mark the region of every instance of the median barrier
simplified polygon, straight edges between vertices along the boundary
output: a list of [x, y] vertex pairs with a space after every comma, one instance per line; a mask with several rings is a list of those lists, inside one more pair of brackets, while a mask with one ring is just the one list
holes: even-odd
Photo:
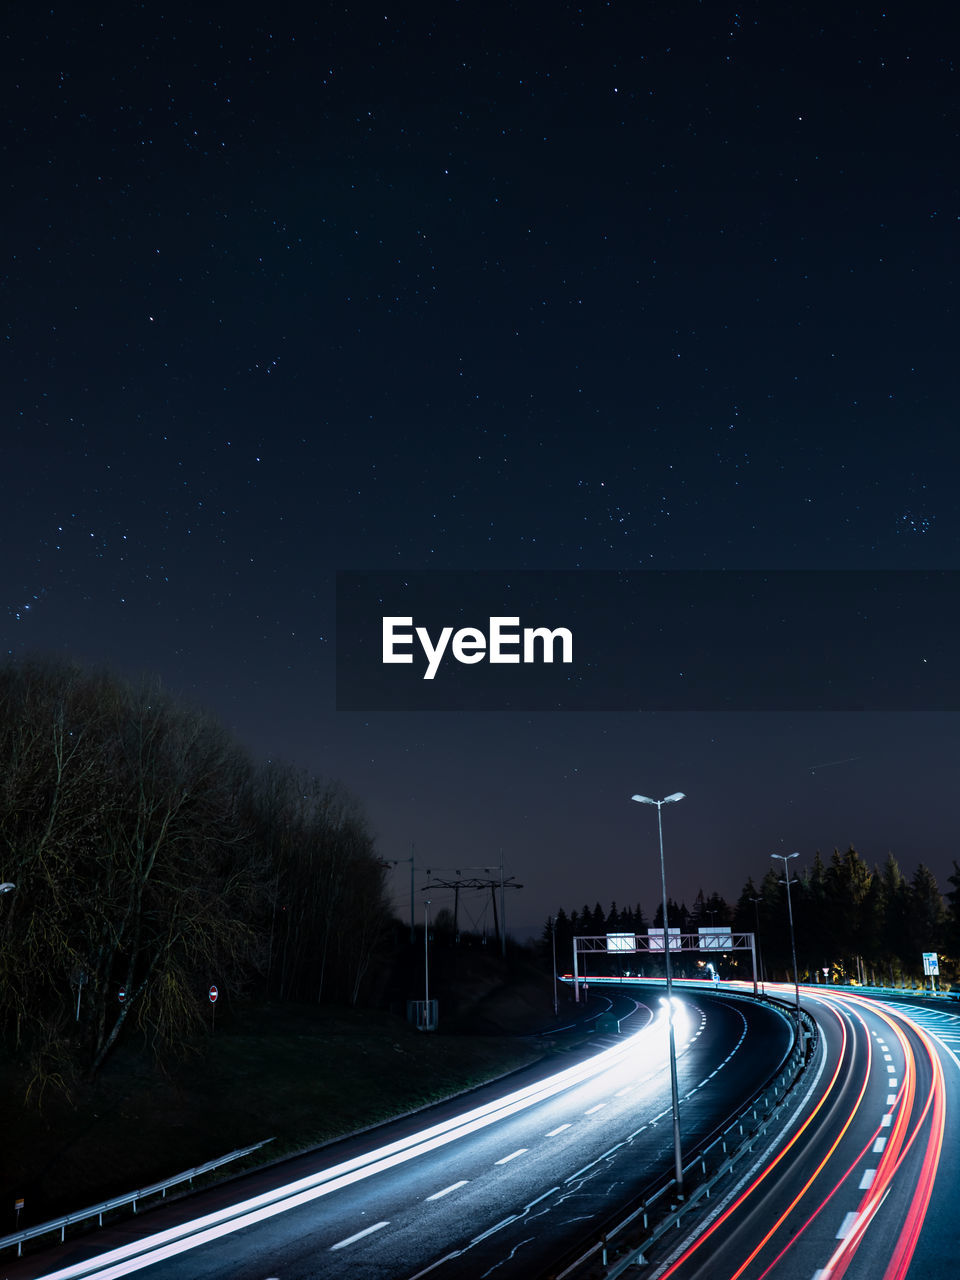
[[[676, 1181], [671, 1177], [603, 1231], [597, 1240], [561, 1269], [550, 1272], [545, 1280], [614, 1280], [630, 1268], [647, 1263], [646, 1253], [664, 1236], [679, 1228], [684, 1218], [699, 1207], [733, 1173], [741, 1160], [780, 1118], [778, 1114], [818, 1046], [818, 1033], [815, 1021], [805, 1011], [801, 1013], [803, 1034], [774, 1076], [718, 1135], [688, 1155], [683, 1170], [684, 1197], [676, 1194]], [[793, 1004], [767, 998], [767, 1002], [795, 1017]]]

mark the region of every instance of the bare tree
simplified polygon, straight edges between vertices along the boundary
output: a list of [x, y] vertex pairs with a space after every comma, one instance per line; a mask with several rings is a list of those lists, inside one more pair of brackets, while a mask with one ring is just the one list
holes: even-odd
[[217, 725], [201, 714], [181, 707], [155, 687], [136, 690], [111, 677], [87, 674], [74, 667], [30, 664], [0, 671], [0, 867], [19, 889], [0, 941], [0, 964], [9, 980], [0, 987], [0, 1008], [13, 1023], [18, 1042], [26, 1036], [37, 1053], [49, 1055], [68, 1038], [77, 1056], [96, 1070], [131, 1017], [160, 1044], [180, 1043], [201, 1018], [203, 993], [215, 974], [223, 981], [257, 962], [253, 924], [263, 886], [263, 863], [242, 816], [241, 796], [250, 779], [250, 765]]

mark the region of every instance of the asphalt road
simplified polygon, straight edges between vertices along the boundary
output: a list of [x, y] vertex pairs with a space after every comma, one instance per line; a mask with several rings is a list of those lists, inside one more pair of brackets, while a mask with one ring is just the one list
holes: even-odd
[[[151, 1280], [313, 1280], [324, 1276], [391, 1280], [522, 1277], [529, 1280], [612, 1211], [671, 1170], [673, 1149], [665, 1021], [659, 992], [647, 989], [637, 1000], [617, 995], [620, 1014], [632, 1010], [619, 1036], [598, 1037], [598, 1051], [559, 1073], [535, 1077], [529, 1069], [493, 1090], [372, 1132], [362, 1140], [328, 1147], [309, 1161], [276, 1168], [112, 1229], [97, 1239], [95, 1257], [89, 1239], [4, 1269], [9, 1278], [110, 1279], [147, 1268]], [[758, 1088], [788, 1053], [792, 1030], [781, 1013], [743, 999], [705, 990], [680, 996], [677, 1019], [678, 1071], [683, 1141], [688, 1146], [710, 1134]]]
[[957, 1016], [837, 993], [808, 992], [802, 1002], [821, 1025], [825, 1055], [804, 1087], [807, 1097], [789, 1129], [714, 1203], [709, 1215], [652, 1265], [632, 1272], [650, 1280], [824, 1280], [949, 1280], [959, 1276], [955, 1203], [960, 1170], [955, 1127], [947, 1129], [948, 1114], [955, 1118], [960, 1066], [948, 1037], [960, 1044]]

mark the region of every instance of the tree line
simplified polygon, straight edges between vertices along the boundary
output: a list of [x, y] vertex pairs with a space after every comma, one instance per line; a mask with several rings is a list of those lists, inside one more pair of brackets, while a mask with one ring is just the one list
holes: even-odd
[[209, 1019], [209, 986], [227, 997], [259, 991], [281, 999], [358, 1001], [390, 917], [384, 870], [360, 807], [341, 787], [274, 763], [258, 768], [214, 718], [180, 704], [154, 683], [135, 686], [112, 675], [68, 664], [28, 661], [0, 667], [0, 880], [17, 886], [0, 897], [0, 1029], [5, 1047], [29, 1059], [37, 1091], [77, 1070], [97, 1070], [124, 1032], [135, 1026], [159, 1049], [181, 1045]]
[[[880, 985], [910, 983], [923, 978], [923, 952], [937, 952], [943, 980], [960, 977], [960, 866], [955, 859], [945, 896], [930, 868], [921, 863], [908, 880], [891, 852], [881, 866], [870, 866], [853, 847], [824, 859], [819, 850], [808, 864], [796, 870], [790, 861], [790, 894], [800, 981], [851, 981]], [[668, 898], [668, 924], [684, 933], [696, 933], [698, 928], [728, 925], [734, 932], [753, 933], [757, 937], [759, 958], [767, 978], [793, 978], [784, 864], [770, 867], [758, 883], [750, 876], [733, 906], [716, 893], [698, 893], [692, 908]], [[640, 906], [619, 910], [614, 902], [606, 912], [599, 903], [568, 913], [561, 908], [544, 926], [542, 947], [556, 947], [558, 966], [565, 971], [572, 963], [573, 937], [645, 932], [649, 927], [662, 929], [663, 909], [659, 904], [648, 925]], [[655, 972], [657, 957], [623, 955], [590, 959], [598, 970], [618, 966]], [[700, 960], [696, 953], [676, 953], [677, 971], [694, 977]], [[745, 977], [750, 963], [748, 954], [731, 952], [723, 964]]]

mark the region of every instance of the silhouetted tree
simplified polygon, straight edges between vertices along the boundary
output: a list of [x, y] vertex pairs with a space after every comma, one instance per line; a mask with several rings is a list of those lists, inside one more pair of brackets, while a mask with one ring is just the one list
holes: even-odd
[[906, 924], [907, 956], [907, 970], [919, 976], [923, 973], [922, 953], [931, 951], [939, 953], [943, 945], [943, 928], [945, 921], [944, 903], [936, 879], [926, 864], [920, 863], [916, 870], [910, 884], [909, 901], [909, 913]]
[[27, 662], [0, 669], [0, 870], [18, 885], [0, 934], [0, 1005], [15, 1043], [31, 1049], [38, 1090], [74, 1062], [98, 1068], [128, 1021], [144, 1029], [158, 1046], [178, 1044], [202, 1023], [206, 988], [212, 979], [235, 986], [258, 961], [257, 938], [251, 922], [263, 884], [263, 868], [241, 814], [240, 798], [251, 776], [248, 760], [209, 717], [178, 705], [156, 685], [135, 688], [118, 679], [65, 664]]

